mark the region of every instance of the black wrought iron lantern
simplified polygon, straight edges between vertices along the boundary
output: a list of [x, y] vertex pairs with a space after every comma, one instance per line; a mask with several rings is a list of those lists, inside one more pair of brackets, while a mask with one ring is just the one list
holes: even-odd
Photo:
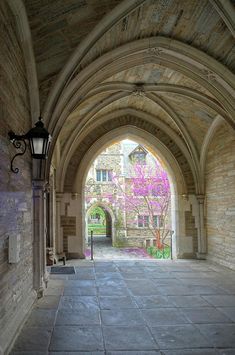
[[19, 172], [19, 168], [13, 168], [13, 162], [16, 157], [25, 153], [27, 145], [26, 144], [26, 140], [28, 140], [31, 153], [31, 156], [35, 159], [47, 159], [48, 152], [51, 140], [51, 136], [45, 128], [40, 116], [38, 121], [33, 128], [28, 131], [25, 135], [17, 135], [12, 131], [8, 132], [9, 137], [15, 148], [22, 150], [14, 156], [11, 161], [11, 170], [15, 173]]

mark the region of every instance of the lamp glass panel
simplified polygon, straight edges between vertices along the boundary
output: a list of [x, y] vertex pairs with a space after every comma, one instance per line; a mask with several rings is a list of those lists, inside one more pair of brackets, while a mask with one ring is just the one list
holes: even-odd
[[44, 139], [42, 138], [32, 138], [33, 151], [31, 152], [34, 154], [44, 154], [43, 150], [44, 146]]

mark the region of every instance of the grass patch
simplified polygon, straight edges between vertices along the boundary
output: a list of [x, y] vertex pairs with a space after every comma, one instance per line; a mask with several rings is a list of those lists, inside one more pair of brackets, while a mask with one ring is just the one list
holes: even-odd
[[93, 234], [98, 235], [106, 235], [106, 226], [105, 226], [101, 224], [88, 224], [88, 235], [91, 235], [91, 229], [93, 232]]
[[147, 247], [147, 253], [151, 256], [157, 259], [170, 259], [171, 257], [171, 248], [169, 246], [165, 246], [163, 249], [159, 249], [155, 246], [149, 246], [151, 247]]

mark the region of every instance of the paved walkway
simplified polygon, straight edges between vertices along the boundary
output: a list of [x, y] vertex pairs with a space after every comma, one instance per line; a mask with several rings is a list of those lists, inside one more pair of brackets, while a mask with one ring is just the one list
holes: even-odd
[[73, 261], [77, 273], [73, 275], [52, 275], [45, 297], [38, 301], [15, 344], [12, 354], [17, 355], [76, 355], [80, 354], [145, 355], [212, 355], [219, 354], [230, 355], [235, 354], [235, 272], [201, 261], [159, 261], [151, 260], [99, 260], [95, 261], [81, 260]]
[[[129, 259], [127, 260], [134, 259], [151, 259], [150, 255], [148, 254], [144, 248], [137, 248], [132, 247], [128, 248], [116, 248], [112, 247], [112, 241], [110, 237], [102, 236], [94, 236], [94, 249], [93, 251], [95, 260], [114, 259]], [[86, 258], [89, 259], [91, 254], [90, 251], [90, 246], [89, 246], [86, 251]]]

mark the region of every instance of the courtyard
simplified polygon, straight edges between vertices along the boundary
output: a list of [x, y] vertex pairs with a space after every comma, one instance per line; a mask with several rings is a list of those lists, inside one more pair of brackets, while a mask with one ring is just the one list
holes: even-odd
[[136, 354], [187, 355], [196, 354], [207, 355], [218, 354], [228, 355], [235, 354], [235, 272], [205, 261], [181, 260], [176, 261], [133, 258], [120, 260], [113, 255], [113, 259], [81, 260], [71, 260], [66, 264], [75, 268], [75, 275], [51, 274], [49, 283], [45, 293], [45, 297], [37, 301], [14, 346], [11, 355], [26, 355], [109, 354]]

